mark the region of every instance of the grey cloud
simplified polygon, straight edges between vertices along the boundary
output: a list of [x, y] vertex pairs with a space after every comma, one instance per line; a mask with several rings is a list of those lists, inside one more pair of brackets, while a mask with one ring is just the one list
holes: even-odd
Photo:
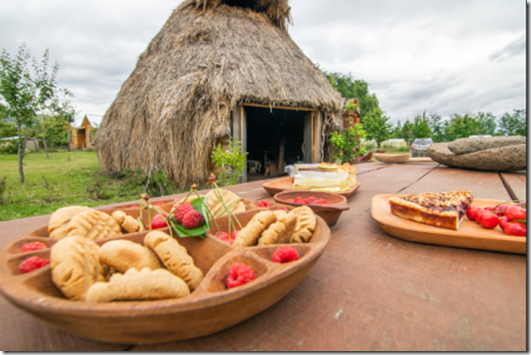
[[503, 61], [516, 56], [521, 55], [525, 53], [525, 49], [526, 43], [524, 35], [519, 38], [511, 42], [501, 49], [494, 52], [489, 56], [489, 60], [494, 62], [499, 61]]

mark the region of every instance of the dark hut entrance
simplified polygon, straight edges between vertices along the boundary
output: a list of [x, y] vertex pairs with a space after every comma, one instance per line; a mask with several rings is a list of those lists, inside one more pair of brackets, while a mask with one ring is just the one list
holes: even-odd
[[242, 141], [242, 149], [247, 152], [247, 170], [243, 177], [242, 181], [252, 181], [288, 175], [284, 172], [286, 165], [294, 164], [298, 162], [304, 162], [309, 163], [318, 161], [320, 154], [319, 133], [321, 128], [320, 115], [317, 110], [299, 108], [279, 107], [272, 109], [264, 105], [244, 104], [233, 116], [233, 137]]

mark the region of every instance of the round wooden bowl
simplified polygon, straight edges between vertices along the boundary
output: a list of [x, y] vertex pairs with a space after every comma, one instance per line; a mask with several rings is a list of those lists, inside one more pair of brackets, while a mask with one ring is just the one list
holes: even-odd
[[374, 158], [381, 162], [390, 163], [403, 163], [407, 161], [411, 158], [409, 153], [405, 154], [383, 154], [377, 153], [373, 155]]
[[[307, 206], [312, 209], [314, 213], [320, 217], [330, 226], [332, 226], [336, 224], [340, 216], [343, 211], [349, 210], [349, 206], [347, 204], [347, 198], [339, 194], [320, 192], [306, 191], [294, 190], [292, 191], [286, 191], [274, 195], [274, 200], [278, 203], [296, 207], [303, 206]], [[318, 199], [323, 199], [328, 202], [332, 202], [332, 204], [323, 205], [317, 204], [300, 204], [286, 201], [291, 199], [294, 200], [299, 196], [304, 199], [306, 199], [312, 196]]]
[[[0, 254], [0, 291], [6, 299], [17, 307], [45, 322], [71, 333], [102, 342], [129, 344], [145, 344], [178, 341], [212, 334], [237, 324], [265, 310], [290, 292], [305, 276], [315, 264], [323, 252], [330, 238], [330, 230], [324, 220], [318, 217], [316, 229], [308, 244], [290, 244], [298, 251], [300, 259], [290, 263], [280, 264], [271, 262], [271, 254], [282, 245], [243, 248], [231, 246], [208, 233], [205, 238], [178, 238], [179, 243], [185, 247], [205, 276], [198, 288], [185, 298], [154, 301], [126, 301], [102, 303], [77, 302], [66, 299], [52, 281], [50, 265], [26, 274], [19, 274], [18, 267], [23, 260], [34, 255], [49, 259], [50, 249], [56, 241], [48, 237], [47, 225], [19, 237], [5, 247]], [[252, 267], [256, 275], [256, 279], [244, 285], [228, 290], [224, 282], [231, 265], [236, 262], [242, 262]], [[101, 245], [111, 240], [125, 239], [142, 244], [147, 231], [96, 241]], [[20, 249], [24, 244], [38, 241], [44, 243], [48, 248], [21, 254]], [[261, 210], [257, 209], [237, 215], [241, 224], [246, 225], [253, 215]], [[221, 217], [218, 224], [222, 229], [227, 227], [227, 217]], [[112, 213], [113, 209], [103, 212]], [[135, 213], [133, 209], [126, 213]], [[167, 228], [161, 231], [168, 232]]]

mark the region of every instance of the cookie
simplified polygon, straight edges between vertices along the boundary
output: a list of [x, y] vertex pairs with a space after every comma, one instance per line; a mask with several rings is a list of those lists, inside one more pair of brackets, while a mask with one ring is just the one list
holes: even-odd
[[105, 238], [122, 235], [121, 228], [111, 216], [102, 212], [94, 210], [90, 210], [76, 215], [70, 221], [67, 226], [66, 233], [67, 236], [82, 236], [92, 240]]
[[[244, 202], [240, 200], [238, 196], [232, 192], [224, 189], [219, 189], [219, 192], [224, 200], [225, 204], [229, 208], [232, 213], [245, 212], [245, 206]], [[227, 214], [225, 208], [222, 204], [218, 198], [218, 194], [213, 190], [206, 194], [206, 196], [208, 199], [208, 203], [209, 209], [214, 217], [219, 217]]]
[[236, 246], [243, 246], [243, 247], [256, 245], [257, 240], [263, 231], [267, 229], [271, 224], [277, 221], [277, 216], [273, 212], [269, 211], [262, 211], [253, 216], [253, 217], [245, 227], [239, 233], [234, 241], [233, 245]]
[[88, 291], [86, 297], [86, 302], [105, 302], [116, 301], [139, 300], [155, 300], [177, 298], [183, 297], [189, 295], [190, 291], [186, 283], [181, 279], [165, 269], [160, 269], [152, 270], [146, 267], [140, 271], [134, 268], [129, 270], [123, 274], [116, 273], [110, 278], [109, 282], [98, 282], [92, 285]]
[[177, 240], [162, 232], [158, 231], [154, 231], [147, 234], [144, 239], [144, 244], [153, 251], [167, 268], [170, 271], [175, 275], [183, 279], [192, 291], [197, 288], [199, 284], [203, 279], [203, 274], [200, 269], [195, 266], [193, 258], [190, 256], [185, 248], [179, 244]]
[[317, 220], [315, 214], [308, 206], [303, 206], [296, 208], [292, 211], [297, 217], [297, 223], [294, 231], [290, 238], [289, 243], [307, 243], [310, 239], [315, 229]]
[[258, 241], [258, 245], [266, 245], [275, 244], [288, 243], [291, 236], [296, 226], [297, 220], [297, 216], [293, 213], [287, 213], [284, 211], [280, 210], [273, 213], [277, 216], [277, 221], [269, 226], [261, 235]]
[[91, 209], [87, 207], [81, 206], [70, 206], [68, 207], [64, 207], [57, 210], [51, 215], [49, 220], [48, 227], [49, 237], [57, 240], [62, 239], [66, 237], [67, 231], [66, 233], [67, 226], [71, 219], [76, 215], [83, 212], [90, 211]]
[[135, 219], [131, 216], [127, 215], [124, 220], [122, 224], [120, 225], [122, 229], [129, 233], [134, 233], [140, 231], [140, 225], [139, 221]]
[[117, 210], [112, 213], [112, 217], [117, 223], [121, 228], [123, 232], [124, 231], [128, 233], [134, 233], [139, 231], [140, 229], [140, 223], [136, 219], [131, 216], [127, 215], [124, 211]]
[[154, 270], [162, 267], [162, 266], [157, 256], [149, 249], [141, 245], [128, 240], [114, 240], [106, 243], [99, 248], [98, 255], [101, 262], [109, 266], [122, 273], [123, 273], [132, 268], [139, 270], [146, 268]]
[[127, 215], [124, 211], [116, 210], [118, 211], [114, 211], [111, 216], [117, 223], [117, 224], [121, 226], [125, 219]]
[[77, 301], [81, 301], [85, 299], [85, 295], [88, 289], [96, 282], [104, 280], [105, 271], [103, 266], [100, 262], [98, 255], [99, 246], [92, 241], [86, 238], [78, 236], [70, 236], [62, 239], [52, 246], [50, 254], [52, 277], [53, 282], [62, 292], [67, 298]]

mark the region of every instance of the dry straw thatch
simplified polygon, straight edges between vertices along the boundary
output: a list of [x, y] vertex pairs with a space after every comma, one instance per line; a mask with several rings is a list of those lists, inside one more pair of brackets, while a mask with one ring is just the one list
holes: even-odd
[[211, 150], [216, 140], [230, 133], [232, 112], [239, 104], [247, 102], [277, 106], [315, 108], [325, 113], [328, 123], [338, 124], [342, 98], [331, 86], [327, 80], [290, 38], [286, 28], [290, 15], [287, 0], [232, 0], [232, 2], [247, 3], [251, 8], [229, 6], [229, 0], [186, 0], [176, 9], [139, 58], [135, 69], [123, 85], [118, 95], [106, 113], [97, 134], [97, 151], [101, 167], [105, 171], [119, 171], [125, 168], [143, 168], [146, 172], [150, 165], [162, 164], [167, 168], [169, 177], [183, 187], [195, 182], [207, 181]]

